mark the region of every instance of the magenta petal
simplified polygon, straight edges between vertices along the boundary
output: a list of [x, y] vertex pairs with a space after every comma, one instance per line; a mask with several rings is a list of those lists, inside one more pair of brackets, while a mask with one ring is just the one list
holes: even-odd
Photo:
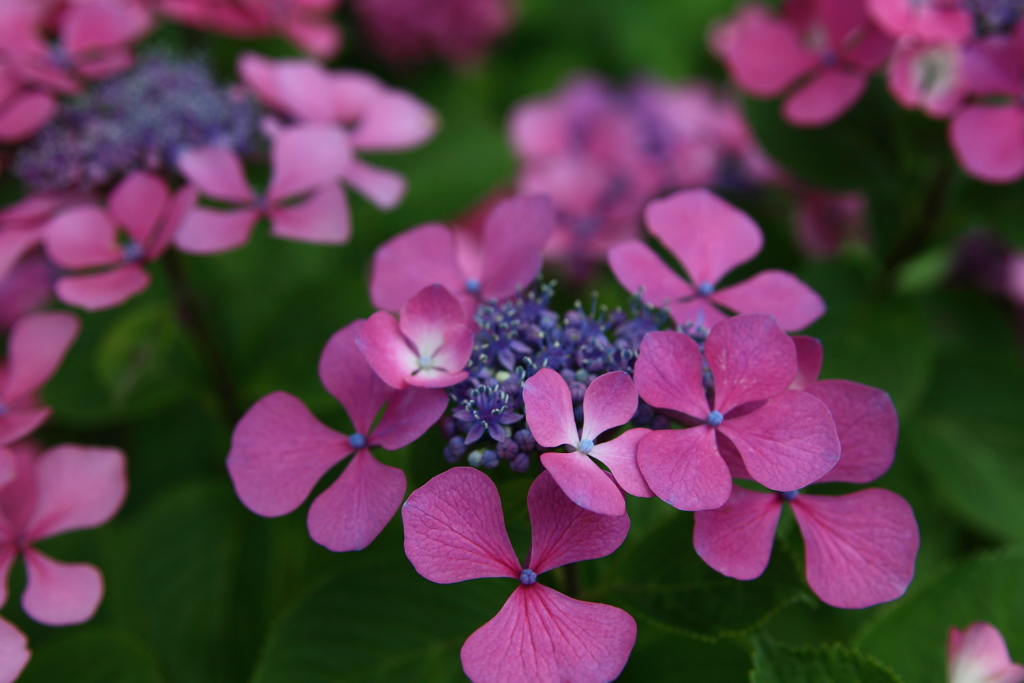
[[370, 434], [370, 444], [379, 445], [387, 450], [396, 450], [410, 444], [421, 436], [442, 417], [448, 405], [449, 399], [447, 393], [439, 389], [411, 387], [394, 393], [380, 421]]
[[0, 397], [4, 403], [10, 404], [38, 390], [55, 374], [80, 331], [80, 320], [73, 314], [61, 312], [38, 312], [25, 315], [14, 324], [8, 336], [6, 366], [6, 380], [2, 386]]
[[529, 287], [540, 271], [543, 250], [555, 228], [555, 211], [550, 199], [546, 197], [531, 196], [527, 197], [514, 197], [498, 203], [488, 215], [483, 231], [483, 262], [480, 295], [485, 300], [496, 299], [501, 300]]
[[0, 229], [0, 281], [5, 280], [22, 258], [39, 244], [42, 237], [41, 231], [33, 229], [10, 229], [5, 231]]
[[820, 340], [809, 336], [796, 336], [792, 338], [796, 349], [798, 369], [797, 374], [790, 387], [792, 389], [806, 389], [817, 381], [821, 370], [823, 359], [823, 348]]
[[352, 131], [352, 143], [358, 149], [368, 151], [400, 151], [417, 147], [431, 138], [437, 132], [438, 120], [434, 111], [421, 100], [406, 92], [392, 89], [382, 89], [369, 99], [356, 126]]
[[631, 294], [635, 294], [642, 289], [644, 301], [655, 306], [661, 306], [685, 296], [692, 295], [693, 290], [682, 278], [666, 265], [655, 251], [639, 240], [627, 240], [612, 247], [608, 253], [608, 264], [619, 283]]
[[345, 182], [381, 210], [390, 211], [397, 207], [406, 194], [407, 188], [407, 182], [402, 174], [370, 164], [359, 159], [355, 159], [349, 165], [345, 173]]
[[408, 230], [388, 240], [378, 247], [373, 256], [370, 284], [370, 298], [375, 307], [384, 310], [397, 312], [414, 295], [429, 285], [440, 284], [452, 292], [464, 290], [465, 282], [457, 264], [455, 244], [450, 231], [440, 224], [426, 224]]
[[567, 497], [582, 508], [601, 515], [621, 516], [625, 514], [625, 502], [621, 492], [613, 481], [590, 457], [577, 452], [569, 453], [548, 452], [541, 455], [541, 461]]
[[862, 484], [873, 481], [883, 475], [889, 468], [894, 460], [899, 429], [899, 420], [890, 396], [882, 390], [847, 380], [825, 380], [811, 385], [806, 391], [820, 399], [831, 411], [841, 446], [840, 460], [820, 481], [837, 481]]
[[[432, 284], [411, 297], [402, 308], [399, 317], [399, 325], [401, 332], [414, 346], [420, 356], [434, 357], [449, 341], [460, 343], [465, 335], [460, 330], [457, 339], [449, 339], [448, 331], [466, 327], [468, 316], [461, 303], [442, 285]], [[469, 357], [468, 349], [461, 361], [456, 363], [456, 367], [442, 366], [449, 371], [456, 371], [462, 369]]]
[[411, 494], [402, 509], [406, 554], [418, 572], [430, 581], [446, 584], [478, 578], [499, 577], [519, 578], [521, 568], [507, 536], [498, 489], [488, 476], [471, 467], [456, 467], [436, 476]]
[[25, 534], [31, 543], [70, 531], [93, 528], [104, 524], [114, 517], [127, 496], [127, 461], [123, 452], [115, 448], [88, 447], [66, 444], [50, 448], [34, 461], [38, 498], [33, 514], [25, 526]]
[[6, 414], [0, 417], [0, 446], [5, 446], [15, 442], [31, 434], [48, 419], [52, 411], [46, 407], [11, 410]]
[[795, 126], [814, 127], [827, 125], [838, 118], [854, 105], [867, 87], [868, 77], [867, 72], [850, 72], [835, 67], [823, 71], [786, 99], [782, 107], [782, 115], [786, 121]]
[[107, 213], [99, 207], [87, 205], [70, 209], [61, 213], [47, 224], [44, 230], [44, 244], [47, 255], [55, 264], [67, 269], [79, 269], [106, 266], [119, 263], [124, 256], [118, 242], [117, 230]]
[[351, 237], [351, 220], [348, 203], [341, 189], [335, 183], [317, 188], [308, 197], [295, 204], [274, 207], [270, 210], [271, 234], [280, 238], [316, 244], [342, 245], [348, 242]]
[[136, 171], [128, 175], [114, 187], [107, 199], [109, 213], [118, 220], [135, 242], [141, 246], [148, 244], [149, 238], [170, 198], [170, 191], [165, 181], [157, 175], [148, 172]]
[[532, 543], [528, 566], [538, 575], [563, 565], [608, 556], [619, 547], [628, 533], [630, 523], [627, 515], [615, 516], [598, 514], [581, 507], [570, 500], [548, 472], [542, 472], [530, 487], [527, 500], [532, 528]]
[[703, 386], [702, 359], [699, 347], [693, 339], [682, 333], [669, 331], [656, 331], [647, 334], [641, 344], [640, 352], [635, 364], [634, 376], [637, 390], [642, 398], [653, 407], [675, 410], [702, 419], [710, 412]]
[[751, 217], [708, 190], [702, 188], [680, 191], [661, 199], [650, 202], [645, 209], [645, 219], [649, 230], [681, 263], [695, 285], [708, 284], [715, 285], [726, 273], [755, 257], [763, 247], [763, 234]]
[[962, 631], [955, 628], [950, 629], [947, 647], [947, 670], [948, 680], [952, 683], [1024, 683], [1024, 666], [1013, 663], [1004, 638], [998, 629], [989, 623], [975, 622]]
[[28, 640], [24, 634], [8, 621], [0, 618], [0, 683], [14, 683], [20, 676], [30, 659], [32, 654], [28, 647]]
[[148, 238], [144, 245], [144, 258], [149, 261], [155, 260], [164, 254], [170, 246], [173, 239], [186, 214], [197, 205], [199, 194], [198, 190], [189, 185], [184, 185], [172, 194], [155, 230], [149, 234]]
[[694, 514], [694, 528], [693, 541], [696, 552], [708, 565], [723, 575], [740, 580], [752, 580], [762, 575], [769, 562], [776, 531], [782, 508], [782, 502], [779, 495], [755, 492], [736, 486], [725, 505], [718, 509], [699, 511]]
[[26, 614], [37, 622], [51, 626], [64, 626], [82, 623], [90, 620], [98, 608], [104, 593], [103, 577], [97, 568], [88, 563], [67, 563], [59, 562], [30, 547], [24, 553], [27, 581], [21, 600], [22, 607]]
[[732, 487], [732, 479], [728, 466], [717, 450], [715, 430], [705, 425], [689, 429], [652, 431], [642, 438], [638, 446], [637, 461], [644, 478], [656, 496], [680, 510], [701, 510], [718, 508], [725, 504], [729, 497]]
[[333, 466], [353, 451], [346, 437], [322, 425], [298, 398], [283, 392], [276, 392], [265, 397], [252, 406], [236, 425], [227, 462], [227, 467], [236, 491], [243, 504], [257, 514], [270, 517], [284, 515], [301, 505], [321, 477]]
[[55, 284], [54, 290], [57, 298], [66, 304], [90, 311], [104, 310], [118, 306], [148, 288], [151, 279], [147, 271], [138, 264], [131, 264], [101, 273], [84, 275], [71, 275], [60, 278]]
[[203, 148], [187, 150], [177, 157], [177, 168], [188, 181], [208, 197], [229, 203], [244, 204], [255, 200], [255, 195], [247, 179], [242, 161], [234, 151], [217, 145]]
[[725, 414], [734, 408], [745, 403], [767, 399], [786, 390], [797, 374], [797, 356], [793, 341], [770, 316], [745, 314], [722, 321], [713, 328], [705, 343], [704, 351], [715, 382], [715, 410]]
[[498, 614], [469, 637], [461, 650], [462, 667], [472, 683], [605, 683], [618, 677], [625, 665], [636, 639], [636, 623], [629, 614], [613, 606], [575, 600], [541, 584], [517, 587]]
[[841, 496], [800, 495], [791, 505], [804, 538], [806, 554], [806, 576], [811, 589], [827, 604], [844, 609], [858, 609], [893, 600], [903, 595], [913, 578], [915, 562], [920, 542], [917, 523], [910, 505], [900, 496], [887, 490], [872, 488]]
[[621, 371], [616, 371], [601, 375], [594, 380], [586, 390], [583, 403], [584, 423], [580, 438], [594, 440], [605, 431], [624, 425], [631, 420], [637, 409], [638, 403], [637, 391], [628, 373]]
[[779, 270], [765, 270], [746, 280], [718, 291], [712, 297], [713, 301], [737, 313], [766, 314], [773, 315], [782, 329], [788, 331], [798, 331], [810, 325], [823, 315], [826, 309], [824, 300], [812, 289], [791, 273]]
[[578, 446], [579, 438], [574, 417], [571, 393], [564, 379], [557, 372], [545, 367], [528, 379], [523, 385], [523, 398], [527, 423], [537, 443], [544, 448], [553, 448], [564, 445]]
[[640, 471], [636, 457], [639, 442], [650, 430], [642, 428], [638, 428], [627, 431], [613, 440], [596, 445], [589, 455], [603, 463], [609, 468], [619, 486], [629, 494], [640, 497], [650, 497], [654, 495]]
[[350, 418], [356, 431], [367, 436], [379, 411], [394, 394], [394, 389], [384, 383], [366, 361], [357, 346], [356, 340], [364, 322], [357, 319], [331, 336], [321, 355], [318, 367], [319, 375], [324, 386], [344, 407]]
[[357, 336], [357, 345], [364, 357], [380, 378], [390, 386], [400, 389], [407, 386], [407, 379], [418, 369], [417, 357], [400, 331], [398, 322], [390, 313], [379, 311], [371, 316], [363, 325]]
[[311, 538], [316, 542], [335, 552], [362, 550], [377, 537], [401, 506], [406, 490], [406, 480], [404, 472], [398, 468], [382, 464], [366, 449], [360, 449], [337, 480], [314, 500], [310, 508], [307, 523]]
[[0, 112], [0, 143], [9, 144], [21, 142], [33, 136], [40, 130], [55, 116], [59, 109], [57, 99], [51, 94], [35, 91], [27, 91], [19, 95]]
[[797, 391], [786, 391], [755, 410], [739, 417], [727, 418], [718, 429], [736, 445], [748, 471], [754, 480], [768, 488], [779, 491], [796, 490], [816, 481], [833, 468], [840, 456], [840, 443], [831, 413], [823, 402], [805, 392]]
[[271, 143], [271, 176], [266, 192], [267, 198], [274, 203], [311, 191], [317, 187], [339, 181], [347, 170], [352, 158], [352, 149], [345, 131], [340, 126], [328, 124], [304, 124], [284, 129], [275, 134]]
[[260, 215], [258, 211], [251, 209], [232, 210], [226, 211], [195, 206], [186, 212], [174, 236], [174, 244], [182, 252], [203, 255], [218, 253], [239, 248], [249, 241], [252, 231]]
[[950, 143], [960, 164], [968, 174], [983, 181], [993, 183], [1006, 183], [1013, 182], [1024, 176], [1024, 109], [1017, 105], [974, 105], [964, 109], [953, 119], [949, 128]]

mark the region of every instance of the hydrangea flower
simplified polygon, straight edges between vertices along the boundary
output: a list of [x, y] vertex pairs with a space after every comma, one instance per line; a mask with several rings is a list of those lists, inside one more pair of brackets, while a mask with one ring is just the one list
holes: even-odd
[[53, 447], [36, 456], [33, 448], [23, 445], [15, 449], [16, 477], [0, 490], [0, 576], [0, 604], [6, 601], [8, 572], [18, 555], [24, 557], [27, 581], [20, 603], [26, 614], [36, 621], [52, 627], [83, 623], [93, 617], [104, 595], [103, 579], [99, 570], [90, 563], [60, 563], [33, 547], [37, 542], [71, 531], [99, 527], [114, 517], [123, 503], [127, 492], [126, 459], [121, 450], [65, 444]]
[[892, 96], [903, 107], [909, 109], [919, 109], [932, 118], [944, 118], [954, 112], [968, 92], [968, 64], [964, 64], [971, 56], [961, 44], [952, 42], [928, 43], [905, 39], [897, 42], [887, 70], [887, 85]]
[[406, 490], [405, 474], [400, 469], [380, 463], [371, 453], [372, 446], [396, 451], [419, 438], [443, 414], [448, 399], [443, 391], [414, 388], [396, 391], [381, 381], [356, 347], [356, 338], [365, 322], [358, 319], [333, 335], [326, 346], [319, 362], [319, 374], [324, 387], [340, 402], [350, 418], [355, 431], [347, 437], [321, 424], [298, 398], [283, 392], [274, 392], [254, 404], [236, 426], [226, 464], [237, 494], [245, 506], [255, 513], [269, 518], [284, 515], [298, 508], [327, 471], [354, 453], [354, 457], [338, 479], [312, 502], [307, 521], [312, 540], [336, 552], [364, 549], [381, 531], [400, 506]]
[[390, 313], [382, 311], [373, 314], [359, 332], [357, 344], [367, 361], [385, 383], [397, 389], [413, 386], [429, 388], [448, 387], [463, 381], [469, 375], [465, 368], [473, 347], [473, 332], [468, 324], [469, 319], [458, 300], [442, 285], [432, 285], [423, 289], [402, 306], [398, 320]]
[[58, 214], [44, 227], [44, 243], [46, 254], [53, 263], [69, 272], [59, 277], [55, 285], [55, 294], [64, 303], [93, 311], [114, 307], [139, 294], [149, 286], [151, 278], [143, 265], [163, 255], [169, 245], [173, 234], [196, 199], [196, 192], [187, 186], [173, 194], [164, 179], [151, 173], [136, 171], [125, 177], [109, 194], [105, 208], [89, 204], [72, 208]]
[[37, 404], [35, 394], [58, 369], [80, 330], [79, 319], [72, 314], [59, 312], [40, 312], [27, 315], [14, 324], [7, 338], [7, 356], [0, 372], [0, 447], [10, 444], [30, 434], [49, 418], [51, 409]]
[[641, 291], [645, 301], [655, 305], [666, 305], [678, 324], [692, 322], [711, 328], [727, 317], [719, 307], [740, 313], [765, 313], [774, 315], [784, 330], [799, 330], [811, 324], [825, 312], [825, 304], [818, 294], [792, 274], [774, 269], [763, 271], [744, 281], [718, 290], [718, 283], [728, 272], [755, 257], [763, 247], [763, 236], [759, 227], [749, 216], [706, 189], [681, 191], [648, 204], [644, 214], [648, 229], [682, 265], [688, 277], [688, 282], [668, 268], [654, 250], [638, 240], [629, 240], [612, 248], [608, 255], [609, 265], [622, 286], [631, 292]]
[[238, 248], [247, 243], [257, 222], [264, 216], [270, 221], [270, 233], [278, 238], [322, 244], [344, 244], [350, 239], [351, 227], [347, 204], [337, 184], [351, 160], [351, 150], [348, 141], [340, 131], [328, 126], [307, 124], [278, 130], [272, 137], [270, 153], [271, 171], [265, 194], [255, 192], [247, 179], [243, 162], [236, 152], [220, 146], [211, 146], [182, 152], [177, 159], [178, 170], [203, 196], [230, 205], [229, 210], [197, 205], [187, 212], [174, 236], [174, 245], [184, 252], [196, 254], [213, 254]]
[[[726, 320], [711, 330], [702, 348], [691, 337], [678, 332], [652, 332], [643, 339], [634, 375], [639, 394], [651, 406], [677, 412], [687, 429], [653, 431], [640, 441], [636, 461], [653, 494], [682, 510], [716, 509], [726, 503], [733, 488], [729, 460], [740, 459], [754, 481], [780, 492], [799, 489], [823, 477], [839, 460], [840, 444], [832, 414], [822, 401], [806, 392], [788, 390], [798, 371], [796, 345], [768, 315], [742, 315]], [[705, 382], [704, 363], [709, 371]]]
[[32, 654], [28, 647], [28, 641], [25, 635], [16, 627], [5, 619], [0, 618], [0, 683], [14, 683], [19, 677], [31, 658]]
[[539, 197], [515, 197], [500, 202], [489, 212], [479, 240], [467, 230], [452, 230], [435, 223], [415, 227], [392, 238], [380, 245], [373, 255], [370, 283], [370, 298], [375, 308], [396, 312], [415, 294], [431, 284], [440, 284], [458, 296], [468, 314], [473, 315], [480, 301], [503, 300], [527, 288], [537, 277], [541, 269], [543, 248], [553, 232], [555, 216], [550, 200]]
[[573, 504], [546, 471], [532, 483], [527, 501], [534, 539], [525, 569], [517, 559], [506, 532], [497, 487], [483, 472], [462, 466], [442, 473], [412, 493], [403, 508], [406, 554], [420, 575], [436, 583], [447, 584], [480, 578], [497, 577], [515, 579], [519, 584], [498, 614], [469, 637], [460, 652], [464, 671], [473, 683], [502, 683], [510, 681], [535, 681], [539, 683], [601, 683], [615, 679], [625, 665], [636, 638], [636, 623], [627, 613], [613, 606], [577, 601], [538, 582], [539, 575], [563, 565], [606, 556], [619, 547], [629, 531], [629, 517], [598, 515]]
[[[553, 370], [544, 368], [524, 382], [523, 393], [527, 423], [536, 442], [547, 449], [570, 445], [574, 452], [547, 452], [541, 455], [541, 462], [565, 494], [576, 504], [595, 513], [616, 516], [625, 514], [625, 502], [619, 487], [636, 496], [649, 497], [653, 494], [641, 474], [636, 461], [637, 443], [651, 430], [643, 428], [632, 429], [609, 441], [597, 443], [598, 437], [604, 432], [626, 424], [636, 413], [638, 402], [637, 390], [627, 373], [620, 371], [600, 375], [587, 387], [583, 400], [584, 425], [582, 431], [577, 431], [571, 392], [564, 379]], [[614, 476], [614, 481], [595, 463], [595, 459], [605, 464]]]
[[1013, 662], [1003, 637], [999, 630], [991, 624], [983, 622], [974, 622], [962, 631], [954, 627], [950, 629], [947, 644], [947, 683], [1021, 683], [1024, 679], [1024, 666]]

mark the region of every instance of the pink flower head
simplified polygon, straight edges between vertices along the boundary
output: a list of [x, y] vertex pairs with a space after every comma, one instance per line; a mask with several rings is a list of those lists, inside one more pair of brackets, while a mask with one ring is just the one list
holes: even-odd
[[257, 194], [247, 180], [243, 163], [237, 153], [224, 147], [214, 146], [185, 151], [178, 158], [178, 169], [203, 196], [233, 206], [227, 210], [197, 205], [187, 212], [174, 237], [175, 247], [188, 253], [209, 254], [232, 250], [247, 243], [258, 220], [265, 215], [270, 222], [271, 234], [279, 238], [321, 244], [345, 244], [352, 234], [348, 206], [337, 184], [351, 161], [351, 147], [343, 132], [331, 126], [307, 124], [279, 130], [272, 136], [270, 152], [271, 174], [265, 194]]
[[32, 653], [28, 646], [28, 641], [25, 635], [16, 627], [5, 619], [0, 618], [0, 683], [14, 683], [19, 677], [31, 658]]
[[[236, 66], [241, 79], [262, 103], [294, 122], [340, 126], [348, 136], [352, 149], [357, 152], [397, 152], [420, 146], [437, 134], [438, 118], [428, 105], [407, 91], [389, 87], [371, 74], [354, 70], [329, 70], [313, 60], [286, 59], [274, 60], [255, 52], [245, 52], [239, 58]], [[343, 180], [381, 209], [389, 210], [398, 205], [406, 192], [406, 182], [401, 174], [352, 158], [344, 169]]]
[[514, 552], [505, 529], [498, 489], [484, 473], [469, 467], [457, 467], [440, 474], [411, 494], [403, 509], [406, 554], [418, 572], [432, 582], [446, 584], [481, 578], [497, 577], [516, 579], [520, 583], [498, 614], [469, 637], [460, 652], [464, 670], [473, 683], [510, 683], [517, 680], [541, 683], [601, 683], [615, 679], [625, 665], [636, 638], [636, 623], [626, 612], [611, 606], [574, 600], [536, 581], [539, 575], [562, 565], [606, 556], [620, 546], [629, 531], [629, 517], [598, 515], [573, 504], [546, 471], [533, 482], [527, 500], [534, 537], [527, 567], [523, 568]]
[[38, 622], [52, 626], [79, 624], [91, 619], [102, 600], [104, 590], [101, 572], [91, 564], [58, 562], [33, 547], [37, 542], [71, 531], [99, 527], [114, 517], [123, 503], [127, 492], [126, 459], [121, 450], [65, 444], [52, 447], [36, 457], [33, 448], [24, 445], [15, 449], [16, 477], [0, 491], [0, 605], [7, 601], [7, 575], [18, 555], [23, 556], [28, 580], [20, 602], [25, 613]]
[[823, 126], [835, 120], [855, 104], [866, 88], [870, 74], [883, 64], [892, 44], [868, 19], [863, 3], [858, 0], [786, 0], [781, 16], [775, 16], [764, 6], [752, 3], [743, 6], [733, 18], [715, 28], [711, 36], [712, 50], [725, 64], [731, 78], [742, 90], [754, 96], [769, 98], [788, 93], [782, 108], [783, 117], [791, 124], [799, 126]]
[[105, 208], [93, 205], [80, 205], [59, 213], [44, 227], [44, 244], [47, 255], [54, 264], [72, 273], [58, 278], [54, 291], [61, 302], [88, 310], [100, 310], [117, 306], [145, 290], [152, 280], [144, 265], [162, 255], [169, 246], [173, 233], [196, 198], [195, 192], [186, 186], [173, 194], [164, 179], [150, 172], [136, 171], [126, 176], [109, 194]]
[[370, 317], [359, 333], [357, 344], [369, 364], [385, 383], [397, 389], [413, 386], [436, 388], [452, 386], [466, 379], [468, 372], [464, 369], [472, 352], [473, 335], [468, 316], [457, 298], [441, 285], [429, 285], [411, 298], [402, 307], [397, 321], [391, 313], [379, 311]]
[[889, 35], [895, 38], [907, 36], [931, 42], [949, 41], [962, 42], [973, 34], [973, 18], [967, 7], [969, 3], [958, 0], [865, 0], [868, 12], [872, 20]]
[[897, 42], [895, 51], [888, 65], [887, 82], [890, 93], [899, 104], [908, 109], [919, 109], [929, 116], [935, 118], [944, 118], [949, 115], [958, 107], [968, 91], [964, 49], [960, 43], [924, 43], [911, 39], [904, 39]]
[[692, 322], [710, 328], [726, 318], [720, 307], [740, 313], [766, 313], [774, 315], [784, 330], [799, 330], [811, 324], [825, 312], [825, 304], [819, 295], [792, 274], [779, 270], [767, 270], [739, 283], [717, 290], [718, 282], [731, 270], [755, 257], [763, 247], [763, 236], [759, 227], [749, 216], [706, 189], [681, 191], [648, 204], [645, 214], [648, 229], [682, 265], [689, 279], [685, 280], [668, 268], [654, 250], [638, 240], [629, 240], [612, 248], [608, 256], [610, 267], [622, 286], [634, 293], [642, 288], [644, 300], [653, 305], [667, 305], [677, 324]]
[[40, 312], [27, 315], [14, 324], [8, 336], [6, 361], [0, 368], [0, 447], [10, 444], [28, 435], [48, 419], [51, 409], [37, 404], [35, 394], [56, 372], [80, 330], [79, 319], [72, 314], [59, 312]]
[[370, 298], [376, 308], [397, 312], [415, 293], [432, 284], [440, 284], [457, 295], [470, 315], [474, 313], [479, 302], [505, 299], [528, 287], [540, 272], [544, 247], [554, 228], [554, 210], [549, 199], [540, 197], [515, 197], [498, 202], [488, 215], [480, 239], [467, 230], [451, 230], [439, 224], [427, 224], [413, 228], [386, 241], [374, 252], [370, 285]]
[[[655, 495], [681, 510], [703, 510], [721, 507], [729, 498], [732, 487], [731, 461], [742, 460], [744, 473], [768, 488], [785, 492], [801, 488], [823, 477], [839, 461], [840, 445], [835, 423], [825, 403], [805, 391], [787, 390], [798, 373], [795, 344], [768, 315], [742, 315], [726, 320], [712, 329], [702, 348], [690, 337], [678, 332], [651, 332], [643, 340], [635, 368], [635, 381], [641, 397], [651, 406], [680, 413], [683, 422], [694, 425], [687, 429], [654, 431], [641, 439], [637, 454], [638, 467]], [[703, 367], [706, 358], [712, 392], [706, 391]]]
[[950, 628], [947, 645], [947, 683], [1024, 683], [1024, 666], [1013, 662], [1003, 637], [999, 630], [991, 624], [983, 622], [974, 622], [962, 631], [954, 627]]
[[[381, 382], [356, 347], [356, 338], [365, 323], [359, 319], [336, 333], [328, 342], [318, 365], [322, 384], [340, 402], [351, 419], [355, 432], [347, 437], [321, 424], [298, 398], [283, 392], [272, 393], [253, 405], [236, 426], [226, 465], [237, 493], [243, 504], [255, 513], [269, 518], [284, 515], [299, 507], [326, 472], [350, 455], [356, 453], [340, 477], [311, 503], [307, 521], [312, 540], [336, 552], [364, 549], [382, 530], [401, 504], [407, 486], [403, 470], [380, 463], [370, 452], [374, 446], [397, 451], [417, 439], [443, 415], [448, 399], [444, 391], [413, 388], [397, 391]], [[374, 423], [385, 404], [383, 415]]]
[[[537, 444], [545, 448], [572, 447], [574, 452], [548, 452], [541, 455], [541, 462], [565, 494], [576, 504], [598, 514], [618, 516], [625, 514], [625, 502], [616, 482], [631, 495], [649, 497], [654, 495], [641, 474], [636, 461], [637, 444], [650, 430], [642, 428], [633, 429], [610, 441], [595, 443], [603, 432], [626, 424], [635, 414], [638, 404], [636, 388], [627, 373], [619, 371], [598, 376], [588, 387], [583, 400], [584, 422], [582, 432], [577, 430], [570, 390], [562, 375], [546, 367], [524, 382], [523, 393], [527, 423]], [[595, 463], [595, 459], [604, 463], [612, 471], [613, 480]]]

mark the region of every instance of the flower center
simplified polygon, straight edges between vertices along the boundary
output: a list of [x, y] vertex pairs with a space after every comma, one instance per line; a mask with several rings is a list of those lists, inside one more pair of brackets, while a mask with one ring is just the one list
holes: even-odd
[[532, 569], [526, 568], [528, 569], [523, 569], [519, 578], [521, 584], [527, 586], [535, 584], [537, 581], [537, 575]]
[[479, 293], [481, 289], [481, 283], [479, 279], [471, 278], [466, 281], [465, 285], [467, 292], [474, 295]]
[[583, 454], [589, 454], [593, 449], [595, 445], [592, 439], [582, 439], [577, 448], [578, 451]]
[[420, 356], [418, 360], [418, 365], [420, 370], [429, 369], [433, 366], [433, 360], [431, 356], [425, 354]]
[[794, 490], [790, 491], [779, 492], [782, 498], [787, 501], [792, 501], [796, 499], [799, 494], [799, 490]]
[[351, 447], [355, 449], [360, 449], [365, 447], [367, 442], [366, 437], [360, 433], [356, 432], [349, 436], [348, 440]]
[[709, 282], [703, 282], [698, 285], [697, 290], [698, 294], [702, 296], [709, 296], [714, 293], [715, 289], [713, 283]]
[[138, 243], [133, 240], [129, 240], [122, 248], [122, 258], [127, 263], [134, 263], [140, 261], [144, 256], [144, 250]]
[[709, 413], [706, 419], [706, 423], [710, 426], [714, 427], [718, 427], [724, 421], [724, 417], [722, 413], [716, 410]]

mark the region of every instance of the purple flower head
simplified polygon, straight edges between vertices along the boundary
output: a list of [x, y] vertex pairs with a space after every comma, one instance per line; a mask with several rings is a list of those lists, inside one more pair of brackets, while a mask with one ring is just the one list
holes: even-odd
[[598, 515], [570, 502], [548, 472], [542, 473], [531, 486], [527, 501], [534, 536], [526, 568], [518, 561], [505, 530], [500, 498], [495, 484], [483, 473], [463, 466], [442, 473], [411, 494], [402, 511], [406, 553], [419, 574], [436, 583], [447, 584], [480, 578], [497, 577], [513, 579], [519, 583], [499, 613], [469, 637], [460, 651], [464, 670], [473, 683], [500, 683], [506, 681], [535, 681], [539, 683], [601, 683], [615, 679], [624, 667], [636, 638], [636, 623], [626, 612], [611, 606], [574, 600], [540, 583], [537, 578], [560, 565], [604, 557], [619, 547], [629, 531], [629, 517]]

